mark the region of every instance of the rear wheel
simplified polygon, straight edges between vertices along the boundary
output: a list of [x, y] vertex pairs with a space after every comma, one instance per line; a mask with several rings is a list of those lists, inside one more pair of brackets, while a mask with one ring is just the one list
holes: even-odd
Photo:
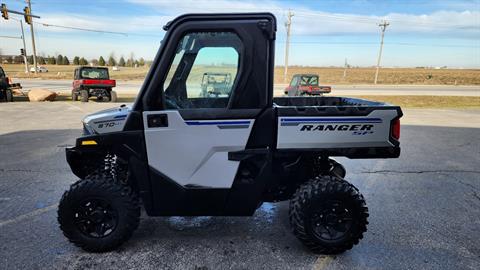
[[110, 102], [117, 102], [117, 95], [116, 91], [112, 91], [114, 90], [110, 91]]
[[13, 102], [13, 94], [11, 89], [7, 89], [6, 91], [5, 89], [5, 96], [6, 102]]
[[88, 90], [80, 90], [81, 102], [88, 102], [89, 96]]
[[296, 237], [306, 246], [315, 253], [328, 254], [337, 254], [350, 249], [359, 242], [367, 228], [368, 209], [365, 202], [364, 198], [354, 186], [340, 178], [333, 176], [321, 176], [301, 185], [290, 202], [289, 216], [292, 229]]
[[[140, 212], [139, 200], [131, 188], [118, 182], [106, 179], [99, 180], [97, 175], [96, 178], [88, 178], [77, 182], [72, 185], [69, 190], [65, 192], [60, 202], [58, 212], [58, 220], [60, 228], [68, 239], [77, 246], [87, 251], [96, 252], [103, 252], [113, 250], [129, 239], [139, 224]], [[108, 178], [107, 174], [104, 178]]]

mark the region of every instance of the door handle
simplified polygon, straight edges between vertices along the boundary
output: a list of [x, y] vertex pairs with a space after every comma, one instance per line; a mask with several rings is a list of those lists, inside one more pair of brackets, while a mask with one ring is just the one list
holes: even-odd
[[149, 114], [151, 115], [147, 115], [147, 120], [148, 128], [164, 127], [168, 127], [168, 115], [166, 114]]

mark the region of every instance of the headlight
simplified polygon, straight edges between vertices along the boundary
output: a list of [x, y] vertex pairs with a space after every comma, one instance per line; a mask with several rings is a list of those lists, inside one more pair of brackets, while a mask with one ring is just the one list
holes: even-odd
[[83, 122], [83, 135], [92, 135], [96, 134], [95, 130], [89, 125], [88, 124]]

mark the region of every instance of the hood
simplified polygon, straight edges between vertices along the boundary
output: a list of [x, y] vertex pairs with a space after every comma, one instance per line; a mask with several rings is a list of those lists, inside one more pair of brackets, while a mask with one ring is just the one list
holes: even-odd
[[120, 107], [104, 110], [91, 114], [87, 116], [82, 120], [84, 127], [84, 135], [101, 134], [113, 132], [122, 131], [124, 127], [127, 117], [131, 110], [131, 105], [121, 105]]

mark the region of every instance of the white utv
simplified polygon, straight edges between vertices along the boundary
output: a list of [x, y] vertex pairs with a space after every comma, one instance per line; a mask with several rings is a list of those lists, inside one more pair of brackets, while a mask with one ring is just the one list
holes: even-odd
[[[345, 168], [329, 157], [340, 156], [351, 158], [396, 158], [400, 155], [399, 138], [401, 110], [398, 106], [359, 99], [336, 97], [273, 97], [274, 51], [277, 19], [270, 13], [251, 14], [192, 14], [180, 16], [165, 26], [166, 35], [134, 104], [93, 114], [84, 119], [84, 135], [76, 140], [76, 146], [66, 149], [67, 160], [74, 174], [80, 178], [61, 198], [58, 211], [58, 221], [65, 236], [76, 245], [88, 251], [101, 252], [114, 249], [129, 239], [139, 223], [141, 207], [151, 216], [251, 216], [263, 202], [290, 201], [289, 216], [293, 233], [313, 252], [331, 254], [343, 252], [359, 242], [366, 230], [368, 211], [365, 201], [359, 190], [345, 180]], [[202, 76], [205, 72], [232, 73], [232, 84], [223, 95], [202, 95]]]

